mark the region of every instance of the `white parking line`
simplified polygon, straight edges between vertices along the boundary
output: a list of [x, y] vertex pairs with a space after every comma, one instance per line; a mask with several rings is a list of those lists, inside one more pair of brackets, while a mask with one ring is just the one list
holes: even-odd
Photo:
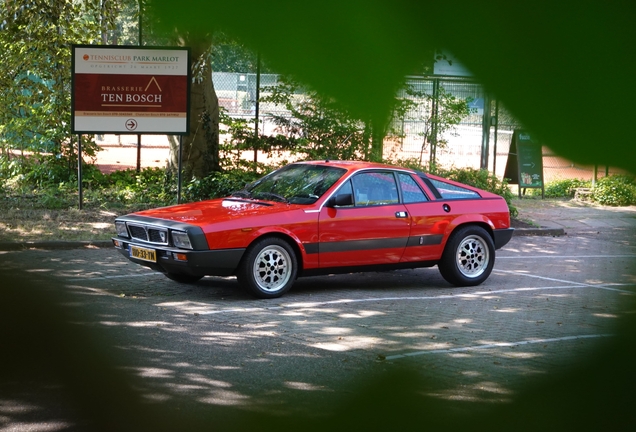
[[386, 356], [386, 360], [392, 360], [429, 354], [443, 354], [463, 352], [478, 350], [525, 345], [558, 342], [584, 339], [608, 337], [614, 336], [611, 334], [593, 334], [591, 335], [583, 335], [569, 336], [557, 338], [541, 339], [537, 339], [513, 342], [506, 342], [464, 347], [423, 351]]
[[495, 269], [492, 272], [496, 272], [508, 274], [513, 274], [517, 276], [522, 276], [555, 282], [564, 283], [568, 283], [577, 286], [594, 288], [607, 290], [629, 294], [635, 294], [634, 292], [626, 290], [621, 290], [614, 288], [609, 287], [605, 285], [634, 286], [629, 284], [619, 284], [615, 283], [607, 284], [599, 284], [597, 285], [578, 282], [535, 275], [522, 272], [505, 270]]
[[[306, 309], [332, 305], [343, 304], [364, 303], [394, 301], [446, 300], [449, 299], [463, 299], [477, 298], [496, 294], [522, 292], [553, 290], [579, 289], [592, 287], [610, 289], [604, 287], [585, 284], [579, 284], [577, 285], [572, 285], [541, 287], [528, 287], [496, 290], [482, 291], [471, 293], [430, 296], [385, 297], [356, 299], [343, 299], [317, 302], [280, 304], [276, 306], [259, 308], [238, 308], [202, 311], [198, 311], [199, 315], [211, 315], [227, 313], [248, 312], [280, 310], [291, 309]], [[636, 294], [632, 292], [623, 290], [613, 289], [615, 291], [623, 292], [631, 294]]]
[[140, 277], [144, 277], [160, 275], [163, 276], [163, 274], [158, 272], [150, 272], [152, 273], [132, 274], [123, 275], [101, 276], [98, 275], [94, 277], [82, 277], [76, 278], [72, 277], [68, 278], [73, 280], [72, 281], [98, 280], [111, 279], [123, 278]]
[[636, 258], [636, 254], [626, 254], [624, 255], [578, 255], [574, 256], [556, 255], [546, 255], [532, 256], [528, 255], [508, 256], [503, 256], [497, 255], [496, 260], [505, 259], [521, 259], [525, 260], [530, 259], [566, 259], [589, 258]]

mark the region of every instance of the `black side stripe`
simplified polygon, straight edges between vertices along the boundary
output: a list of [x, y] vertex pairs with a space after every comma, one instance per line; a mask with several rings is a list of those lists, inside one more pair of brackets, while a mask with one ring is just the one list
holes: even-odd
[[408, 244], [407, 242], [407, 247], [422, 246], [438, 245], [442, 243], [443, 237], [442, 233], [437, 235], [431, 235], [415, 236], [409, 237]]
[[443, 235], [438, 235], [427, 235], [404, 238], [377, 239], [369, 240], [360, 240], [336, 242], [310, 243], [303, 244], [307, 254], [343, 252], [393, 248], [398, 248], [424, 246], [437, 245], [442, 243]]

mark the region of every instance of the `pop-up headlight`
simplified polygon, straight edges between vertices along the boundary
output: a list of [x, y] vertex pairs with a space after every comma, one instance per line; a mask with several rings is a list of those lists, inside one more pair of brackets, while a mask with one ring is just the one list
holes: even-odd
[[129, 236], [128, 231], [126, 225], [126, 223], [122, 221], [115, 221], [115, 225], [117, 234], [118, 236], [128, 238]]
[[189, 238], [187, 233], [186, 232], [178, 231], [172, 231], [172, 238], [174, 246], [180, 248], [188, 249], [192, 249], [192, 246]]

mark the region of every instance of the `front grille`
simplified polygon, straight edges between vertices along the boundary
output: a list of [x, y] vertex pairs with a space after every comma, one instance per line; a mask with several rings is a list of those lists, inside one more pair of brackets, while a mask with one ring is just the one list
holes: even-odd
[[163, 245], [168, 245], [168, 230], [159, 228], [142, 225], [133, 225], [129, 224], [128, 226], [132, 238], [143, 241]]
[[145, 228], [141, 226], [131, 225], [129, 225], [129, 230], [131, 234], [132, 238], [144, 241], [148, 241], [148, 238], [147, 233]]
[[154, 228], [148, 228], [148, 231], [149, 241], [154, 243], [158, 243], [167, 244], [167, 238], [168, 240], [167, 232], [166, 230], [162, 230]]

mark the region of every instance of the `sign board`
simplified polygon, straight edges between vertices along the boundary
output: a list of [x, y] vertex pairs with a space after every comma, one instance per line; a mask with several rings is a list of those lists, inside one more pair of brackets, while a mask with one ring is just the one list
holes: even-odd
[[528, 132], [521, 130], [514, 130], [511, 144], [505, 170], [504, 177], [509, 179], [509, 184], [519, 184], [519, 195], [521, 195], [521, 189], [534, 188], [541, 188], [543, 193], [544, 188], [543, 165], [542, 145], [532, 139], [532, 137]]
[[140, 134], [189, 134], [189, 116], [190, 56], [189, 49], [177, 47], [173, 48], [117, 46], [73, 45], [72, 62], [72, 132], [78, 134], [91, 133]]

